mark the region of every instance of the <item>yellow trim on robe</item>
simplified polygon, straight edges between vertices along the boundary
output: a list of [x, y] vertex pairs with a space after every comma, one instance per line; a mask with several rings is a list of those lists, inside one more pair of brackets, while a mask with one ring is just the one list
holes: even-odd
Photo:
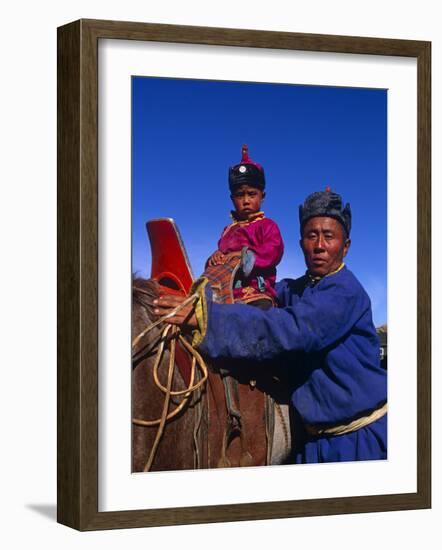
[[334, 271], [324, 276], [327, 276], [325, 277], [333, 275], [337, 273], [345, 266], [344, 262], [342, 262], [340, 266]]
[[310, 279], [311, 280], [317, 282], [323, 278], [331, 276], [337, 273], [344, 268], [345, 264], [343, 261], [340, 266], [335, 270], [334, 271], [327, 274], [322, 277], [318, 276], [315, 277], [311, 276], [307, 271], [307, 275]]
[[190, 294], [198, 294], [198, 299], [195, 304], [194, 308], [198, 326], [199, 327], [192, 332], [193, 339], [192, 340], [192, 346], [197, 347], [203, 340], [206, 333], [208, 320], [207, 303], [205, 292], [205, 288], [209, 281], [207, 277], [200, 277], [194, 282], [190, 291]]
[[231, 211], [230, 217], [234, 220], [233, 222], [226, 227], [221, 236], [221, 238], [233, 227], [237, 225], [248, 225], [255, 222], [265, 218], [265, 215], [263, 211], [256, 212], [255, 214], [252, 214], [248, 220], [236, 220], [234, 216], [235, 216], [235, 211]]

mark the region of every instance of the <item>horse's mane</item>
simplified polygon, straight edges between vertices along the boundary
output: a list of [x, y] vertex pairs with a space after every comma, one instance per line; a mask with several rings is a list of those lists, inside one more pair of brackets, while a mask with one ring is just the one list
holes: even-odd
[[152, 279], [145, 279], [138, 277], [133, 276], [132, 282], [133, 292], [133, 301], [136, 302], [145, 308], [150, 316], [153, 312], [154, 307], [153, 304], [153, 300], [158, 297], [159, 293], [159, 287], [158, 282]]

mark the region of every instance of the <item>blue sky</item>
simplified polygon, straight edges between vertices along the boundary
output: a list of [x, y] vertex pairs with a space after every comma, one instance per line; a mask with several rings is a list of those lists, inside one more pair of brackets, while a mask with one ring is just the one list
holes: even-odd
[[352, 244], [345, 263], [359, 279], [371, 298], [375, 324], [379, 325], [387, 321], [387, 90], [353, 88], [140, 77], [132, 77], [132, 190], [133, 270], [145, 278], [150, 276], [150, 248], [144, 223], [151, 218], [170, 217], [176, 221], [184, 242], [195, 277], [202, 273], [205, 260], [215, 250], [222, 228], [228, 224], [231, 207], [227, 179], [228, 167], [240, 161], [242, 143], [248, 144], [250, 157], [265, 168], [267, 197], [263, 206], [266, 215], [278, 222], [285, 244], [285, 254], [278, 268], [278, 278], [300, 276], [306, 270], [299, 246], [298, 206], [309, 193], [329, 187], [351, 204], [353, 217]]

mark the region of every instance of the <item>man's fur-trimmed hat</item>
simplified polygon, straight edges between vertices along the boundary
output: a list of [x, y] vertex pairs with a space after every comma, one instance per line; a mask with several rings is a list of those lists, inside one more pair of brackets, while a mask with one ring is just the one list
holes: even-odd
[[351, 224], [351, 217], [352, 219], [350, 204], [348, 203], [343, 207], [342, 199], [340, 195], [331, 191], [328, 186], [325, 191], [315, 192], [311, 194], [305, 199], [304, 204], [299, 206], [299, 216], [301, 233], [306, 222], [313, 217], [331, 217], [339, 221], [346, 231], [347, 236], [350, 236]]

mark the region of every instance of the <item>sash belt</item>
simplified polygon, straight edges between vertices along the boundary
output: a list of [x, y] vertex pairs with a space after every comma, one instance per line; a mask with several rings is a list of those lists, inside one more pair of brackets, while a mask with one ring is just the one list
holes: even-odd
[[383, 406], [373, 411], [370, 415], [364, 416], [354, 420], [348, 424], [329, 427], [322, 427], [314, 425], [305, 424], [305, 428], [308, 434], [312, 436], [331, 435], [344, 435], [353, 432], [374, 422], [383, 417], [387, 412], [387, 402]]

